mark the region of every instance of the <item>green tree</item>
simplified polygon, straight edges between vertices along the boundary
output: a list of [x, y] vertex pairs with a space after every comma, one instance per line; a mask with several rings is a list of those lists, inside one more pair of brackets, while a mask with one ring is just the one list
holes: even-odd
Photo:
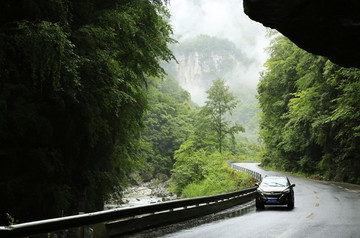
[[160, 65], [160, 61], [170, 61], [173, 57], [166, 44], [174, 42], [171, 37], [172, 31], [168, 21], [169, 15], [165, 5], [160, 0], [115, 0], [105, 1], [85, 0], [81, 1], [69, 0], [59, 0], [49, 1], [43, 0], [15, 1], [5, 0], [0, 3], [0, 154], [0, 185], [2, 193], [0, 200], [0, 222], [6, 224], [6, 212], [21, 222], [87, 211], [101, 210], [108, 194], [112, 192], [116, 186], [122, 189], [126, 184], [128, 175], [136, 169], [140, 162], [140, 137], [143, 127], [143, 118], [148, 106], [146, 87], [149, 76], [162, 77], [164, 71]]
[[174, 163], [174, 152], [179, 149], [180, 145], [187, 139], [192, 129], [193, 123], [193, 112], [191, 108], [191, 101], [189, 93], [182, 89], [175, 79], [170, 76], [155, 85], [149, 85], [150, 108], [145, 117], [145, 130], [142, 136], [143, 140], [147, 143], [148, 147], [143, 154], [147, 162], [142, 172], [143, 177], [152, 178], [159, 174], [164, 174], [169, 176]]
[[359, 116], [358, 110], [359, 96], [357, 91], [360, 73], [358, 69], [346, 69], [335, 65], [325, 58], [307, 53], [299, 48], [286, 38], [278, 35], [273, 41], [269, 50], [271, 58], [265, 63], [266, 69], [262, 75], [261, 80], [258, 86], [259, 102], [262, 111], [260, 123], [261, 129], [261, 137], [266, 145], [262, 163], [271, 165], [281, 169], [309, 174], [315, 174], [326, 179], [332, 179], [359, 183], [360, 172], [359, 174], [360, 163], [358, 157], [359, 148], [358, 144], [359, 136], [358, 130]]
[[213, 84], [207, 92], [208, 96], [207, 97], [208, 100], [205, 102], [205, 106], [201, 109], [200, 114], [201, 120], [200, 124], [202, 129], [208, 127], [211, 131], [215, 133], [216, 139], [218, 144], [218, 148], [220, 153], [223, 151], [225, 136], [230, 135], [233, 142], [235, 141], [234, 135], [240, 131], [244, 131], [244, 128], [240, 125], [236, 123], [232, 126], [225, 116], [232, 115], [232, 112], [239, 102], [235, 98], [235, 97], [229, 90], [229, 86], [227, 86], [225, 80], [219, 79], [213, 81]]

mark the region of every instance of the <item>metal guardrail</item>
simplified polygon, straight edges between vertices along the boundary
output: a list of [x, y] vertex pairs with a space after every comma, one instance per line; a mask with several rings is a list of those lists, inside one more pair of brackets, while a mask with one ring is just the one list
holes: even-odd
[[260, 182], [262, 180], [262, 176], [261, 174], [256, 172], [240, 166], [235, 164], [230, 164], [230, 165], [232, 168], [241, 172], [245, 172], [249, 174], [253, 177], [258, 181]]
[[189, 199], [184, 199], [131, 208], [117, 209], [84, 214], [53, 219], [43, 220], [4, 227], [0, 227], [0, 237], [14, 237], [31, 236], [37, 234], [43, 234], [68, 229], [74, 227], [79, 227], [92, 225], [96, 224], [100, 231], [94, 231], [93, 237], [110, 237], [137, 230], [145, 229], [157, 226], [181, 221], [217, 212], [238, 204], [242, 204], [250, 201], [254, 199], [256, 187], [225, 194], [216, 195]]
[[[46, 234], [55, 233], [64, 234], [64, 230], [68, 230], [71, 228], [77, 228], [76, 234], [72, 237], [87, 237], [84, 230], [84, 226], [91, 230], [89, 237], [99, 238], [116, 236], [132, 232], [191, 219], [220, 211], [231, 207], [237, 205], [252, 201], [255, 197], [256, 186], [248, 189], [224, 194], [164, 202], [150, 205], [131, 208], [122, 208], [71, 216], [44, 220], [0, 227], [0, 238], [11, 237], [32, 237], [38, 234]], [[229, 163], [231, 167], [237, 170], [249, 173], [258, 180], [262, 180], [260, 174], [233, 164]], [[65, 237], [69, 237], [68, 233]]]

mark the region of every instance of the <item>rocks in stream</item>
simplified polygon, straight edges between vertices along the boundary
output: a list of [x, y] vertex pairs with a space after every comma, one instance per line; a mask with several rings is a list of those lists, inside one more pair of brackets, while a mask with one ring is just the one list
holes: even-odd
[[129, 207], [133, 207], [152, 204], [155, 203], [167, 201], [174, 200], [178, 199], [178, 197], [172, 193], [167, 190], [168, 186], [169, 186], [167, 182], [162, 182], [159, 180], [152, 180], [152, 181], [145, 183], [140, 184], [137, 186], [130, 187], [126, 189], [121, 193], [115, 193], [109, 201], [105, 205], [105, 209], [122, 208]]

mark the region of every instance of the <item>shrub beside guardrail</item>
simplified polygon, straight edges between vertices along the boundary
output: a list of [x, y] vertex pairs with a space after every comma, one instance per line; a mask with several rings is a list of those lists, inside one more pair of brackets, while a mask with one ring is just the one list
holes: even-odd
[[258, 181], [261, 181], [262, 177], [261, 174], [254, 171], [250, 170], [246, 168], [244, 168], [236, 164], [230, 164], [232, 163], [228, 164], [234, 169], [239, 171], [241, 172], [245, 172], [249, 174], [253, 177]]

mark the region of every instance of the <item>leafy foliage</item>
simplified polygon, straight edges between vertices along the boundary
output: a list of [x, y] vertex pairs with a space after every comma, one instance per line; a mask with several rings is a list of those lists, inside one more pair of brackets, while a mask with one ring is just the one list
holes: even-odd
[[[225, 84], [224, 80], [218, 79], [213, 82], [213, 86], [207, 91], [208, 95], [208, 100], [205, 105], [199, 109], [195, 116], [193, 131], [187, 139], [175, 153], [175, 163], [171, 179], [174, 183], [172, 189], [175, 193], [180, 194], [185, 197], [201, 196], [227, 192], [240, 189], [250, 185], [251, 181], [248, 175], [235, 171], [228, 166], [226, 161], [239, 158], [233, 155], [235, 144], [235, 134], [244, 130], [239, 124], [230, 125], [230, 121], [226, 120], [227, 114], [231, 114], [238, 102]], [[230, 135], [230, 143], [226, 140]]]
[[171, 39], [171, 28], [167, 21], [169, 15], [162, 1], [150, 0], [141, 1], [115, 0], [99, 1], [91, 0], [73, 1], [67, 0], [13, 1], [5, 0], [0, 3], [0, 81], [0, 138], [1, 172], [0, 184], [2, 195], [0, 199], [0, 222], [6, 223], [6, 213], [11, 214], [22, 222], [37, 219], [102, 209], [104, 200], [109, 192], [113, 191], [115, 186], [124, 187], [127, 177], [141, 161], [140, 156], [140, 137], [143, 126], [143, 117], [148, 107], [148, 100], [146, 90], [147, 76], [161, 77], [165, 72], [159, 65], [160, 60], [170, 61], [173, 57], [166, 44], [175, 42]]
[[174, 163], [174, 152], [179, 149], [180, 145], [187, 139], [192, 129], [193, 121], [193, 116], [192, 103], [190, 99], [189, 93], [184, 90], [180, 87], [175, 79], [171, 77], [167, 77], [164, 81], [154, 85], [149, 85], [150, 108], [145, 117], [145, 131], [143, 134], [144, 146], [143, 157], [146, 158], [146, 165], [142, 172], [142, 176], [145, 178], [152, 178], [157, 176], [155, 175], [164, 174], [169, 176]]
[[360, 71], [356, 69], [346, 69], [333, 64], [325, 58], [307, 53], [297, 47], [286, 38], [278, 35], [273, 41], [269, 49], [271, 57], [266, 63], [266, 69], [263, 73], [258, 88], [260, 106], [262, 110], [261, 119], [261, 137], [265, 143], [264, 164], [270, 164], [282, 169], [310, 174], [316, 174], [325, 178], [359, 183], [360, 161], [358, 157], [359, 148], [358, 144], [359, 102], [358, 88]]
[[253, 181], [251, 180], [251, 176], [245, 173], [241, 173], [230, 168], [227, 163], [227, 159], [234, 158], [229, 153], [223, 154], [219, 152], [209, 153], [203, 150], [199, 150], [192, 153], [189, 153], [180, 149], [175, 156], [176, 158], [175, 169], [171, 179], [175, 182], [172, 188], [175, 193], [180, 194], [184, 197], [193, 197], [217, 194], [239, 190], [253, 185]]
[[213, 84], [207, 92], [208, 96], [205, 106], [201, 108], [200, 115], [200, 124], [201, 130], [208, 129], [215, 134], [218, 149], [221, 153], [223, 149], [225, 139], [227, 135], [231, 136], [232, 142], [235, 143], [235, 134], [241, 131], [244, 131], [244, 128], [238, 124], [230, 125], [230, 122], [226, 120], [227, 114], [231, 115], [233, 110], [239, 102], [235, 98], [233, 94], [229, 90], [229, 86], [227, 86], [225, 80], [218, 79], [213, 81]]

